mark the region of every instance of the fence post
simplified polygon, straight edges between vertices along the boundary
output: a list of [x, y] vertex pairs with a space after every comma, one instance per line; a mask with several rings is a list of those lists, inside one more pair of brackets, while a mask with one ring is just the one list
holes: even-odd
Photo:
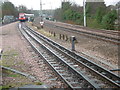
[[59, 34], [59, 39], [61, 39], [61, 34]]
[[54, 38], [56, 35], [54, 31], [54, 33]]
[[64, 33], [63, 35], [63, 41], [65, 38]]
[[68, 36], [66, 34], [66, 40], [65, 41], [69, 40], [68, 39]]

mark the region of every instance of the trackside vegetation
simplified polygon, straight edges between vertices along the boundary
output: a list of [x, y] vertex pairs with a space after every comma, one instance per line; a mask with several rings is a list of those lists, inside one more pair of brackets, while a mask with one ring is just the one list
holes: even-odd
[[[106, 6], [105, 2], [86, 2], [86, 9], [87, 27], [98, 29], [103, 29], [116, 30], [118, 29], [119, 21], [118, 23], [119, 15], [118, 17], [120, 10], [120, 3], [119, 1], [116, 5], [112, 5]], [[69, 23], [74, 24], [83, 25], [83, 6], [79, 6], [74, 3], [72, 3], [68, 1], [66, 2], [62, 2], [62, 7], [55, 10], [55, 12], [54, 16], [56, 20]]]
[[[98, 29], [102, 29], [115, 30], [119, 30], [120, 26], [120, 1], [115, 4], [117, 5], [112, 5], [106, 6], [105, 2], [86, 2], [86, 17], [87, 27]], [[82, 27], [84, 22], [83, 15], [83, 6], [80, 6], [76, 4], [69, 1], [64, 1], [61, 3], [61, 7], [54, 10], [42, 10], [44, 15], [48, 15], [46, 14], [53, 16], [54, 19], [58, 21], [64, 22], [72, 24], [82, 25]], [[27, 9], [27, 7], [23, 5], [16, 6], [9, 1], [3, 2], [0, 1], [0, 10], [1, 8], [0, 17], [0, 21], [2, 21], [3, 17], [6, 15], [13, 15], [14, 17], [18, 17], [19, 13], [27, 13], [32, 14], [33, 12], [35, 16], [39, 16], [39, 10]], [[53, 15], [54, 13], [54, 17]]]

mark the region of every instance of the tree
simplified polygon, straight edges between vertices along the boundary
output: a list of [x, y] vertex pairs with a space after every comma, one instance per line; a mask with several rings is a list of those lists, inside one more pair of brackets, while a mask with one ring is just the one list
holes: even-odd
[[117, 14], [118, 26], [118, 31], [120, 27], [120, 0], [116, 5]]
[[117, 18], [117, 14], [116, 10], [113, 10], [111, 11], [103, 17], [102, 24], [103, 28], [112, 30], [113, 28], [114, 30], [114, 23]]
[[64, 11], [68, 10], [71, 6], [71, 3], [69, 2], [62, 2], [62, 10]]
[[62, 21], [62, 19], [61, 8], [59, 8], [55, 10], [54, 17], [56, 20]]
[[102, 22], [102, 19], [106, 12], [106, 9], [103, 7], [98, 7], [97, 10], [96, 15], [96, 19], [99, 24]]
[[105, 9], [106, 7], [105, 3], [104, 2], [104, 0], [103, 1], [103, 2], [86, 2], [86, 15], [89, 17], [91, 17], [95, 15], [97, 11], [98, 8], [101, 7]]
[[82, 9], [83, 11], [83, 8], [79, 6], [78, 6], [75, 4], [73, 4], [69, 2], [62, 2], [62, 8], [60, 8], [55, 10], [55, 14], [54, 15], [55, 19], [66, 22], [71, 23], [75, 23], [80, 24], [81, 21], [83, 17], [81, 13], [83, 13]]
[[73, 15], [73, 11], [70, 9], [69, 9], [65, 11], [64, 14], [64, 20], [72, 20]]
[[15, 7], [12, 3], [8, 1], [9, 2], [6, 2], [2, 3], [2, 16], [6, 15], [10, 15], [17, 16], [17, 12], [18, 13], [16, 8]]
[[0, 1], [0, 18], [2, 18], [2, 1]]

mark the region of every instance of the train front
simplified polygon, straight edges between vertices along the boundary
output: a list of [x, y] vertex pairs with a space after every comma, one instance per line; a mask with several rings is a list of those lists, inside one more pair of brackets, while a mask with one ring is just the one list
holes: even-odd
[[25, 13], [19, 13], [19, 21], [21, 22], [25, 22], [26, 20]]

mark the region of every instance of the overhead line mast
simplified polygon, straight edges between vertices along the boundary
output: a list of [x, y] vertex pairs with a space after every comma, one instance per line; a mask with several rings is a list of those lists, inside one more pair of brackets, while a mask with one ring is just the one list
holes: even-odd
[[85, 7], [86, 3], [85, 0], [83, 0], [83, 5], [84, 17], [84, 25], [86, 28], [86, 11]]
[[42, 13], [42, 0], [40, 0], [40, 10], [41, 22], [43, 20]]

